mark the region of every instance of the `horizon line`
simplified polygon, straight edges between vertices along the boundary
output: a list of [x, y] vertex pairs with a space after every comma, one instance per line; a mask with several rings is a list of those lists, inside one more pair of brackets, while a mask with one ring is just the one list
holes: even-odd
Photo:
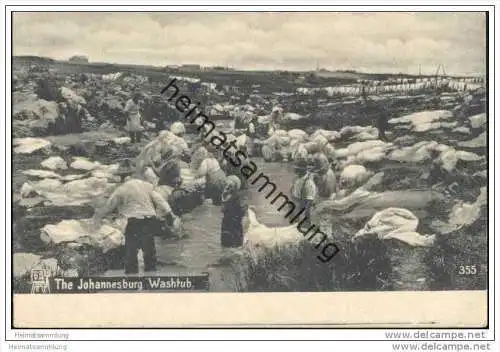
[[[54, 61], [55, 62], [81, 64], [93, 65], [98, 64], [103, 64], [121, 66], [128, 66], [147, 67], [159, 69], [169, 68], [169, 66], [177, 66], [178, 68], [182, 68], [186, 66], [199, 66], [200, 69], [204, 69], [223, 68], [229, 71], [252, 72], [276, 72], [305, 73], [322, 72], [355, 74], [376, 75], [393, 75], [410, 76], [431, 77], [435, 77], [436, 73], [428, 74], [398, 72], [374, 72], [358, 71], [360, 70], [355, 68], [343, 69], [329, 69], [322, 67], [301, 70], [291, 69], [281, 69], [277, 68], [273, 69], [252, 69], [219, 64], [203, 65], [194, 63], [174, 64], [156, 65], [152, 64], [124, 63], [101, 61], [90, 61], [87, 55], [83, 54], [76, 54], [66, 59], [58, 59], [46, 56], [42, 56], [35, 54], [20, 54], [16, 55], [12, 55], [12, 58], [17, 58], [30, 57]], [[437, 76], [456, 77], [486, 77], [486, 72], [482, 73], [474, 73], [462, 74], [448, 73], [439, 75]], [[73, 62], [69, 60], [73, 57], [78, 57], [78, 56], [86, 58], [88, 62]], [[436, 67], [437, 67], [442, 64], [437, 64]]]

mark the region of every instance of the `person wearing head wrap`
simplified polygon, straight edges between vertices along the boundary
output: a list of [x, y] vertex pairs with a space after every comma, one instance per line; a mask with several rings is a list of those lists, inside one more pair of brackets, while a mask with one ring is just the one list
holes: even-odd
[[248, 153], [246, 154], [250, 157], [254, 156], [256, 154], [255, 149], [255, 141], [257, 137], [257, 131], [258, 119], [256, 115], [252, 114], [251, 118], [248, 124], [246, 133], [248, 137], [247, 148]]
[[322, 153], [318, 153], [313, 156], [314, 167], [313, 171], [315, 175], [314, 180], [317, 186], [318, 194], [319, 198], [329, 198], [332, 194], [336, 192], [336, 177], [334, 172], [330, 166], [330, 163], [327, 157]]
[[[221, 205], [221, 194], [222, 194], [226, 178], [226, 174], [225, 173], [220, 166], [219, 162], [214, 155], [209, 153], [209, 154], [201, 163], [196, 173], [196, 178], [199, 179], [204, 177], [206, 181], [205, 192], [206, 198], [211, 198], [214, 205]], [[208, 146], [207, 150], [210, 150], [210, 146]]]
[[273, 131], [280, 129], [281, 122], [283, 118], [283, 112], [282, 108], [278, 105], [277, 105], [272, 108], [271, 116], [270, 127]]
[[185, 127], [183, 123], [178, 121], [175, 121], [170, 127], [170, 132], [179, 137], [183, 137], [186, 131], [185, 132]]
[[305, 225], [310, 224], [310, 210], [317, 196], [317, 188], [313, 178], [309, 170], [307, 160], [301, 158], [295, 161], [294, 169], [296, 176], [292, 186], [291, 193], [292, 198], [295, 204], [299, 205], [299, 209], [304, 209], [305, 217], [303, 221]]
[[181, 169], [179, 163], [175, 160], [170, 160], [164, 164], [159, 172], [159, 177], [157, 189], [157, 192], [162, 195], [164, 199], [168, 200], [173, 190], [177, 187], [182, 183], [181, 173]]
[[232, 175], [227, 177], [222, 197], [223, 202], [222, 207], [223, 217], [221, 225], [221, 245], [224, 247], [241, 247], [243, 244], [243, 236], [244, 238], [242, 220], [245, 214], [246, 210], [244, 206], [240, 195], [241, 183], [240, 179], [236, 175]]

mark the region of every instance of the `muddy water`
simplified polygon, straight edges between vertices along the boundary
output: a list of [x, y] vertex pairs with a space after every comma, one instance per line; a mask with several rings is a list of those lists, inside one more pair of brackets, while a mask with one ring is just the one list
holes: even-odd
[[[195, 274], [208, 271], [210, 275], [210, 291], [236, 291], [237, 287], [229, 267], [223, 264], [223, 258], [230, 256], [238, 255], [238, 250], [221, 248], [220, 241], [220, 230], [222, 218], [221, 207], [212, 205], [209, 200], [202, 205], [198, 207], [191, 212], [182, 216], [184, 237], [180, 239], [157, 239], [156, 245], [159, 267], [157, 275], [164, 275], [171, 274], [180, 275], [184, 273]], [[277, 211], [276, 205], [270, 204], [270, 199], [266, 199], [267, 191], [271, 186], [260, 192], [258, 190], [264, 181], [260, 181], [254, 185], [250, 185], [246, 195], [248, 204], [254, 207], [259, 221], [269, 226], [284, 226], [289, 224], [282, 214]], [[294, 178], [292, 166], [284, 163], [264, 163], [261, 158], [252, 159], [259, 167], [256, 175], [261, 172], [267, 175], [271, 181], [277, 185], [277, 190], [287, 194]], [[124, 271], [109, 271], [104, 275], [121, 275]]]

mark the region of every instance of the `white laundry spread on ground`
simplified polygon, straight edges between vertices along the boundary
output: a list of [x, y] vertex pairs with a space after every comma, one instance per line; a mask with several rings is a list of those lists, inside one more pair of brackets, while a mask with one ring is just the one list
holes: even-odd
[[49, 224], [44, 226], [41, 230], [41, 240], [48, 244], [51, 243], [57, 244], [67, 242], [87, 243], [90, 238], [90, 243], [98, 247], [105, 253], [112, 249], [120, 247], [123, 243], [124, 239], [123, 234], [126, 224], [126, 219], [120, 219], [113, 223], [109, 222], [104, 224], [96, 231], [92, 230], [91, 225], [92, 219], [85, 219], [81, 220], [63, 220], [56, 224]]
[[296, 245], [303, 241], [305, 237], [297, 230], [297, 225], [292, 225], [284, 227], [269, 227], [258, 222], [254, 211], [249, 208], [246, 216], [249, 223], [249, 226], [244, 235], [244, 242], [246, 246], [257, 247], [259, 246], [267, 248], [274, 248], [286, 245]]
[[89, 171], [94, 169], [102, 165], [101, 163], [97, 162], [90, 161], [89, 159], [82, 157], [73, 157], [74, 160], [70, 165], [71, 168], [79, 170], [84, 170]]
[[413, 126], [413, 130], [416, 131], [421, 132], [441, 127], [440, 120], [444, 120], [452, 118], [453, 115], [451, 111], [445, 110], [435, 110], [433, 111], [424, 111], [410, 114], [402, 117], [390, 119], [388, 122], [392, 124], [410, 124]]
[[51, 142], [44, 139], [38, 138], [33, 138], [29, 137], [27, 138], [18, 138], [13, 141], [15, 146], [14, 151], [15, 153], [26, 154], [30, 154], [40, 149], [46, 148], [50, 146]]
[[44, 178], [51, 178], [60, 179], [61, 177], [60, 175], [52, 171], [43, 170], [29, 169], [30, 170], [26, 170], [22, 171], [22, 174], [35, 177]]
[[48, 158], [41, 162], [41, 166], [48, 169], [53, 170], [62, 169], [60, 170], [65, 170], [69, 167], [68, 166], [65, 160], [59, 156], [52, 156]]
[[25, 195], [28, 188], [31, 191], [47, 199], [50, 205], [61, 206], [75, 206], [87, 204], [95, 200], [96, 197], [109, 193], [115, 186], [103, 178], [90, 177], [90, 178], [75, 180], [63, 184], [60, 180], [54, 179], [45, 179], [38, 182], [29, 182], [25, 187], [23, 184]]
[[340, 177], [340, 183], [343, 184], [347, 183], [350, 184], [357, 184], [362, 182], [373, 174], [364, 167], [365, 166], [359, 165], [347, 165], [342, 171]]
[[370, 235], [377, 235], [380, 240], [396, 239], [406, 243], [412, 246], [423, 246], [425, 247], [432, 246], [435, 240], [435, 235], [422, 235], [416, 231], [418, 226], [419, 220], [413, 213], [406, 209], [398, 208], [388, 208], [379, 212], [378, 212], [366, 223], [365, 227], [357, 232], [353, 237], [353, 239], [363, 236]]

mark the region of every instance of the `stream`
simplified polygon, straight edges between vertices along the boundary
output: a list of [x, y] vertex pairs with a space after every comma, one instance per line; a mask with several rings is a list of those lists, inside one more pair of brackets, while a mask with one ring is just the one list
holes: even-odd
[[[222, 218], [221, 207], [212, 205], [210, 200], [186, 214], [182, 215], [183, 230], [186, 235], [180, 239], [168, 239], [156, 238], [157, 259], [159, 263], [156, 275], [171, 275], [198, 274], [209, 271], [210, 291], [220, 292], [225, 291], [233, 292], [238, 290], [232, 270], [228, 264], [224, 264], [223, 258], [238, 255], [239, 249], [223, 249], [220, 244], [221, 224]], [[266, 199], [267, 189], [262, 192], [258, 191], [263, 181], [261, 180], [254, 185], [250, 185], [246, 195], [248, 204], [254, 207], [259, 221], [268, 226], [284, 226], [289, 225], [288, 220], [284, 218], [283, 214], [277, 211], [276, 205], [270, 204], [270, 199]], [[287, 195], [294, 178], [292, 165], [280, 163], [265, 163], [260, 157], [252, 159], [258, 166], [257, 176], [260, 171], [267, 175], [271, 181], [277, 185], [277, 192], [281, 191]], [[109, 270], [102, 276], [123, 276], [123, 270]]]

